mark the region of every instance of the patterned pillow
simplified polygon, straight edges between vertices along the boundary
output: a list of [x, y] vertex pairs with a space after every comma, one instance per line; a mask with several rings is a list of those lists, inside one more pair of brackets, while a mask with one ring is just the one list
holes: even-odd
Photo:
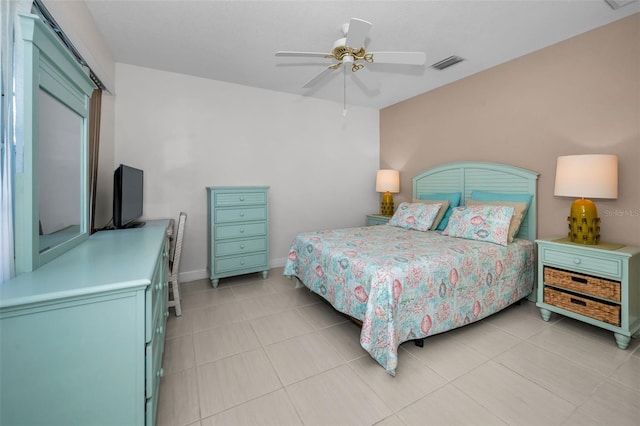
[[522, 222], [526, 214], [528, 206], [526, 202], [493, 201], [480, 201], [469, 199], [464, 203], [468, 206], [475, 205], [496, 205], [509, 206], [514, 208], [514, 215], [511, 220], [509, 230], [509, 235], [508, 242], [512, 243], [515, 237], [518, 232]]
[[388, 223], [390, 225], [412, 230], [428, 231], [443, 204], [439, 203], [435, 204], [413, 203], [402, 202]]
[[412, 202], [415, 203], [432, 204], [436, 204], [441, 203], [442, 205], [429, 230], [436, 230], [439, 224], [445, 215], [448, 210], [450, 204], [450, 200], [429, 200], [413, 199]]
[[509, 206], [475, 205], [471, 206], [454, 208], [447, 227], [442, 233], [443, 235], [474, 240], [490, 242], [506, 246], [508, 244], [510, 220], [514, 214], [514, 208]]

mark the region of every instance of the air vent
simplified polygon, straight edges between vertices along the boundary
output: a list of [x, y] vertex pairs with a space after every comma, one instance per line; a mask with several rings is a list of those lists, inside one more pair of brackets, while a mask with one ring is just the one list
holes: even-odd
[[431, 65], [431, 67], [439, 70], [443, 70], [464, 60], [465, 59], [458, 56], [451, 56]]
[[608, 5], [614, 10], [622, 7], [635, 2], [638, 0], [605, 0]]

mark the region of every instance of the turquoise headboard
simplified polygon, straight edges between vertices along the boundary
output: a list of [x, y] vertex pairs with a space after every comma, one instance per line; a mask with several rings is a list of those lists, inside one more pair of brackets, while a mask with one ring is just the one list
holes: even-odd
[[502, 164], [485, 162], [458, 162], [438, 166], [424, 171], [413, 178], [413, 198], [419, 198], [421, 194], [439, 192], [462, 192], [461, 205], [464, 205], [466, 199], [470, 197], [473, 190], [483, 190], [502, 193], [523, 193], [532, 194], [533, 197], [526, 216], [517, 235], [518, 238], [523, 238], [531, 241], [535, 240], [537, 232], [537, 185], [538, 173], [512, 166]]

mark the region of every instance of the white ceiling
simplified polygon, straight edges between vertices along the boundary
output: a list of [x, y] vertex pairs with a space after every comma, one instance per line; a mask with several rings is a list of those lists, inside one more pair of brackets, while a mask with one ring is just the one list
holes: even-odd
[[[307, 1], [131, 0], [85, 0], [87, 5], [116, 62], [124, 63], [272, 90], [343, 102], [344, 75], [339, 70], [309, 90], [301, 87], [332, 62], [322, 58], [303, 59], [274, 57], [277, 50], [329, 52], [341, 34], [341, 26], [353, 16], [373, 23], [366, 46], [368, 51], [425, 51], [427, 59], [426, 66], [408, 66], [371, 64], [357, 73], [347, 72], [346, 83], [348, 104], [377, 108], [383, 108], [640, 11], [640, 2], [635, 1], [614, 11], [604, 0], [531, 0], [349, 1]], [[462, 56], [465, 61], [443, 71], [432, 69], [430, 65], [452, 55]]]

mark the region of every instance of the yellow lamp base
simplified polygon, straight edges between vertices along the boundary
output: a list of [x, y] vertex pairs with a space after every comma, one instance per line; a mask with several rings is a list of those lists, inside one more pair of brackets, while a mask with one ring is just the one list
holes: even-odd
[[569, 238], [571, 242], [589, 245], [595, 245], [599, 243], [600, 237], [600, 218], [598, 218], [596, 205], [591, 200], [585, 199], [577, 199], [572, 204], [569, 217], [567, 218], [569, 223]]
[[393, 216], [394, 210], [394, 203], [392, 194], [388, 191], [384, 193], [383, 194], [381, 198], [381, 215], [389, 216]]

